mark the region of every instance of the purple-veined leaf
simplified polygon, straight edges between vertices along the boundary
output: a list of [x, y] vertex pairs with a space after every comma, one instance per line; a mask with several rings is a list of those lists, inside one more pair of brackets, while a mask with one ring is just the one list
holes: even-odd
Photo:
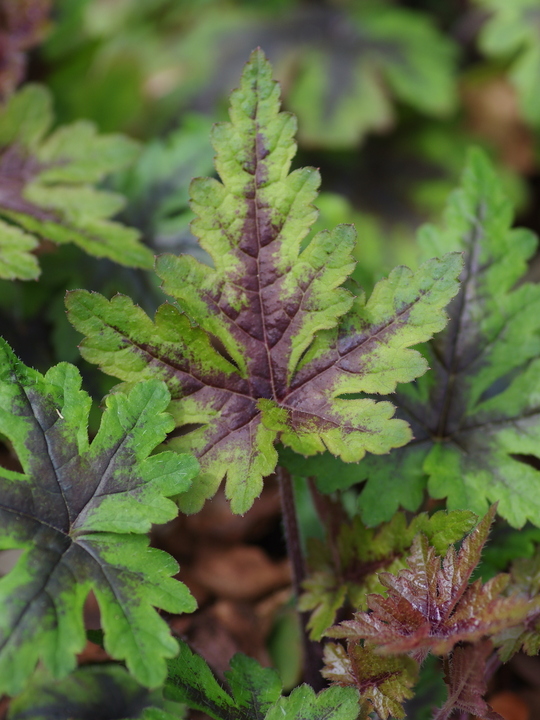
[[410, 381], [427, 370], [424, 358], [412, 347], [443, 328], [447, 319], [443, 309], [456, 292], [462, 257], [456, 253], [428, 261], [415, 273], [401, 266], [377, 284], [370, 298], [354, 298], [341, 286], [353, 270], [354, 229], [346, 226], [317, 234], [301, 252], [301, 244], [317, 216], [313, 203], [319, 182], [318, 172], [310, 167], [289, 172], [296, 147], [293, 138], [296, 127], [294, 116], [279, 111], [279, 88], [261, 51], [255, 51], [244, 71], [240, 88], [231, 94], [231, 122], [215, 125], [213, 136], [219, 179], [197, 179], [192, 183], [193, 231], [214, 262], [213, 268], [189, 256], [161, 255], [156, 267], [164, 288], [182, 309], [165, 303], [152, 321], [126, 297], [118, 296], [109, 301], [99, 295], [77, 290], [67, 298], [70, 320], [87, 337], [80, 348], [85, 359], [100, 365], [104, 371], [130, 383], [154, 376], [166, 381], [173, 399], [170, 407], [179, 431], [168, 441], [171, 449], [194, 452], [201, 464], [201, 476], [179, 503], [186, 512], [196, 512], [227, 476], [226, 493], [235, 512], [244, 513], [261, 491], [263, 478], [273, 472], [278, 458], [274, 445], [279, 440], [301, 454], [312, 455], [327, 449], [347, 462], [358, 462], [368, 451], [379, 455], [406, 443], [411, 437], [408, 424], [393, 417], [393, 405], [367, 398], [351, 398], [352, 393], [393, 393], [397, 383]]
[[84, 648], [83, 602], [92, 589], [99, 603], [106, 650], [115, 659], [123, 659], [137, 680], [150, 687], [158, 685], [166, 677], [165, 657], [175, 656], [178, 645], [153, 606], [173, 612], [194, 611], [196, 603], [183, 584], [171, 578], [179, 569], [175, 560], [164, 552], [149, 547], [146, 533], [153, 523], [162, 523], [176, 517], [176, 505], [167, 498], [185, 490], [198, 469], [195, 459], [169, 452], [148, 456], [175, 424], [165, 410], [171, 398], [163, 382], [153, 380], [139, 384], [127, 395], [119, 394], [109, 397], [97, 436], [89, 443], [87, 431], [90, 397], [80, 389], [81, 381], [77, 368], [64, 362], [56, 366], [44, 376], [19, 362], [4, 341], [0, 341], [0, 433], [10, 440], [22, 466], [22, 472], [0, 468], [0, 549], [20, 548], [24, 551], [13, 569], [0, 582], [0, 692], [15, 694], [40, 659], [55, 677], [62, 677], [75, 667], [75, 654]]

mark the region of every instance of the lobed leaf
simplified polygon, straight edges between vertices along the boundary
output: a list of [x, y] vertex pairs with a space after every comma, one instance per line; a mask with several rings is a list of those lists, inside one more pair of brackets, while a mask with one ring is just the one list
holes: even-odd
[[335, 539], [330, 532], [324, 541], [310, 538], [308, 548], [308, 577], [303, 584], [304, 591], [299, 600], [299, 610], [313, 610], [308, 623], [311, 639], [319, 640], [334, 621], [338, 610], [346, 604], [356, 610], [367, 610], [367, 594], [386, 592], [377, 575], [383, 570], [396, 575], [406, 564], [406, 558], [416, 535], [421, 531], [438, 554], [443, 554], [451, 544], [459, 541], [476, 523], [476, 515], [467, 511], [439, 512], [430, 517], [425, 513], [418, 515], [408, 524], [404, 513], [397, 513], [390, 522], [375, 529], [366, 528], [360, 517], [356, 516], [352, 521], [340, 523], [339, 531]]
[[[135, 142], [118, 135], [98, 136], [93, 125], [85, 120], [50, 132], [53, 119], [50, 95], [46, 89], [37, 85], [26, 85], [22, 90], [12, 96], [0, 112], [0, 248], [2, 252], [0, 267], [1, 277], [27, 279], [38, 275], [37, 267], [29, 252], [41, 239], [60, 243], [73, 242], [91, 255], [108, 258], [125, 265], [149, 268], [152, 263], [152, 253], [139, 243], [137, 231], [108, 220], [123, 206], [123, 199], [118, 195], [94, 188], [89, 184], [99, 182], [106, 175], [126, 165], [134, 159], [137, 149]], [[14, 236], [23, 241], [17, 257], [11, 247]]]
[[187, 704], [190, 708], [204, 712], [217, 720], [231, 720], [241, 718], [252, 720], [263, 720], [268, 710], [281, 695], [281, 683], [275, 670], [261, 667], [256, 661], [243, 655], [237, 654], [232, 659], [226, 677], [230, 690], [226, 691], [220, 684], [203, 658], [192, 652], [186, 643], [180, 641], [180, 651], [177, 657], [169, 661], [168, 679], [165, 688], [165, 696], [169, 699]]
[[351, 686], [359, 690], [362, 701], [369, 703], [369, 710], [375, 710], [379, 717], [385, 720], [390, 716], [403, 719], [405, 715], [402, 704], [405, 700], [413, 696], [411, 689], [417, 680], [418, 672], [418, 663], [405, 655], [386, 657], [376, 653], [375, 647], [367, 644], [363, 645], [357, 642], [349, 642], [346, 650], [342, 645], [331, 643], [325, 644], [324, 655], [325, 666], [321, 674], [333, 683], [344, 687]]
[[289, 697], [281, 697], [281, 683], [275, 670], [262, 667], [254, 660], [238, 653], [231, 659], [230, 670], [225, 673], [228, 686], [227, 690], [218, 682], [210, 668], [202, 658], [191, 651], [185, 642], [180, 641], [180, 654], [169, 663], [169, 676], [165, 689], [165, 696], [172, 700], [186, 703], [190, 708], [202, 711], [216, 720], [321, 720], [356, 720], [358, 712], [358, 694], [354, 691], [335, 688], [316, 694], [309, 686], [303, 685], [295, 689]]
[[536, 248], [536, 238], [529, 231], [511, 228], [512, 208], [489, 161], [478, 149], [470, 153], [461, 188], [450, 197], [443, 230], [428, 226], [421, 231], [420, 238], [425, 256], [461, 249], [466, 254], [461, 290], [448, 309], [451, 319], [447, 328], [422, 350], [432, 370], [414, 384], [400, 387], [392, 400], [398, 405], [397, 416], [410, 422], [415, 440], [384, 458], [367, 458], [359, 467], [356, 476], [339, 481], [338, 468], [326, 468], [330, 481], [321, 476], [320, 486], [327, 490], [368, 479], [358, 501], [363, 520], [371, 526], [390, 518], [399, 505], [413, 511], [418, 508], [426, 487], [433, 498], [445, 498], [449, 509], [466, 508], [482, 516], [490, 503], [498, 502], [498, 513], [514, 527], [521, 527], [528, 521], [540, 526], [540, 472], [533, 466], [540, 452], [540, 286], [520, 281]]
[[0, 468], [0, 548], [24, 548], [23, 554], [12, 571], [0, 580], [0, 692], [17, 693], [40, 659], [54, 677], [62, 677], [75, 667], [75, 656], [84, 646], [83, 602], [91, 588], [99, 603], [106, 650], [112, 657], [124, 660], [136, 679], [149, 687], [159, 685], [165, 674], [164, 658], [174, 655], [178, 646], [152, 605], [174, 612], [192, 611], [196, 606], [185, 585], [169, 577], [177, 572], [177, 563], [164, 552], [149, 547], [145, 534], [153, 523], [163, 523], [175, 517], [176, 505], [167, 498], [185, 490], [198, 469], [193, 458], [166, 452], [148, 457], [174, 423], [165, 412], [170, 397], [163, 383], [156, 381], [140, 383], [127, 395], [110, 396], [96, 437], [89, 445], [87, 427], [90, 397], [80, 389], [81, 379], [76, 368], [64, 362], [52, 368], [45, 376], [22, 365], [3, 340], [0, 344], [0, 432], [10, 440], [22, 466], [22, 472]]
[[456, 644], [463, 641], [472, 642], [519, 624], [527, 614], [528, 602], [517, 597], [504, 597], [500, 595], [508, 583], [508, 576], [499, 575], [482, 586], [481, 580], [469, 585], [469, 580], [478, 563], [495, 511], [493, 507], [472, 533], [465, 538], [458, 553], [452, 545], [442, 559], [421, 533], [415, 538], [407, 567], [396, 576], [386, 572], [378, 576], [387, 591], [386, 596], [373, 594], [368, 597], [369, 612], [357, 612], [352, 621], [346, 621], [328, 631], [327, 636], [349, 638], [354, 641], [363, 639], [376, 645], [380, 652], [391, 654], [406, 653], [421, 661], [429, 651], [442, 655], [449, 653]]
[[417, 273], [399, 267], [377, 285], [369, 300], [353, 297], [341, 286], [353, 269], [354, 230], [342, 225], [332, 232], [321, 232], [300, 252], [301, 243], [317, 216], [313, 205], [319, 180], [317, 171], [307, 168], [288, 173], [295, 150], [293, 116], [279, 112], [279, 91], [262, 51], [255, 51], [244, 71], [240, 88], [231, 95], [231, 122], [216, 125], [213, 134], [217, 169], [221, 179], [197, 179], [192, 183], [193, 231], [214, 262], [213, 269], [189, 256], [161, 255], [156, 266], [165, 291], [173, 296], [181, 311], [167, 304], [159, 309], [153, 322], [124, 296], [110, 300], [78, 290], [67, 298], [70, 321], [87, 337], [80, 348], [84, 358], [128, 383], [155, 376], [167, 382], [173, 399], [170, 408], [179, 429], [168, 442], [171, 449], [193, 451], [201, 462], [201, 475], [191, 491], [179, 501], [184, 512], [196, 512], [227, 476], [226, 492], [234, 512], [244, 513], [261, 491], [263, 478], [274, 470], [278, 456], [273, 446], [277, 439], [306, 456], [328, 449], [347, 462], [359, 461], [367, 451], [380, 454], [403, 444], [411, 437], [406, 423], [393, 418], [392, 404], [348, 397], [358, 392], [392, 392], [398, 382], [409, 382], [427, 369], [419, 352], [409, 349], [441, 329], [447, 320], [443, 308], [455, 294], [462, 260], [457, 253], [426, 262]]

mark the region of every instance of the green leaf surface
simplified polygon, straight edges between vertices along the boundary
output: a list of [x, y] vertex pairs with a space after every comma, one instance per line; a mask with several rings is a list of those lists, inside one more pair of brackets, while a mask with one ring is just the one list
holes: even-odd
[[169, 661], [169, 671], [164, 693], [168, 699], [185, 703], [191, 708], [204, 712], [217, 720], [230, 720], [241, 718], [253, 720], [262, 720], [271, 706], [281, 696], [281, 683], [275, 670], [261, 667], [256, 661], [246, 656], [237, 654], [232, 659], [226, 677], [229, 688], [228, 691], [222, 687], [203, 658], [192, 652], [185, 642], [179, 641], [180, 651], [177, 657]]
[[[540, 526], [540, 472], [533, 466], [540, 456], [540, 286], [520, 281], [526, 271], [528, 259], [535, 253], [536, 237], [529, 231], [512, 228], [512, 208], [491, 165], [481, 151], [471, 151], [460, 189], [450, 197], [442, 230], [428, 225], [419, 233], [425, 256], [439, 255], [454, 250], [465, 251], [465, 264], [460, 292], [449, 307], [451, 320], [447, 328], [422, 350], [432, 370], [414, 384], [400, 387], [392, 399], [398, 405], [398, 416], [410, 423], [415, 440], [384, 458], [368, 458], [359, 465], [355, 481], [368, 480], [359, 500], [362, 517], [370, 525], [389, 518], [399, 502], [408, 510], [417, 510], [425, 486], [433, 498], [446, 498], [449, 509], [466, 508], [482, 516], [490, 503], [498, 502], [498, 513], [514, 527], [522, 527], [527, 521]], [[319, 485], [329, 491], [339, 485], [336, 466], [329, 484], [321, 477]], [[351, 483], [347, 476], [342, 487]]]
[[167, 381], [173, 400], [169, 409], [182, 431], [168, 441], [170, 449], [194, 452], [201, 462], [201, 474], [190, 492], [179, 500], [183, 511], [195, 512], [213, 495], [226, 474], [226, 494], [235, 513], [244, 513], [261, 491], [263, 478], [273, 472], [278, 457], [273, 445], [279, 440], [301, 454], [312, 455], [327, 449], [347, 462], [359, 461], [367, 451], [380, 455], [410, 440], [409, 426], [394, 417], [391, 403], [350, 397], [351, 393], [393, 393], [397, 383], [410, 381], [427, 370], [425, 360], [412, 347], [443, 328], [447, 319], [443, 309], [458, 290], [456, 278], [462, 268], [459, 253], [428, 261], [415, 273], [401, 266], [377, 284], [370, 298], [354, 298], [341, 286], [353, 270], [354, 230], [346, 226], [317, 234], [301, 253], [300, 245], [316, 218], [313, 202], [319, 182], [318, 172], [310, 167], [289, 172], [294, 150], [295, 117], [279, 111], [279, 89], [261, 50], [254, 53], [246, 66], [239, 89], [231, 95], [231, 122], [216, 125], [212, 134], [220, 180], [199, 178], [192, 183], [193, 231], [213, 260], [214, 269], [188, 256], [161, 255], [156, 271], [182, 310], [167, 304], [160, 307], [153, 322], [125, 296], [109, 300], [80, 290], [70, 294], [67, 301], [71, 323], [87, 337], [81, 347], [84, 358], [129, 383], [153, 376]]
[[449, 546], [459, 541], [475, 526], [477, 517], [469, 511], [439, 512], [430, 517], [425, 513], [419, 514], [408, 524], [404, 513], [397, 513], [391, 521], [380, 526], [376, 530], [367, 528], [358, 515], [350, 522], [341, 522], [337, 537], [327, 537], [323, 540], [312, 539], [309, 544], [308, 563], [309, 570], [308, 577], [303, 584], [304, 591], [299, 600], [299, 610], [313, 611], [308, 623], [311, 639], [320, 640], [329, 626], [333, 624], [338, 610], [346, 604], [356, 610], [366, 610], [368, 593], [386, 593], [379, 579], [379, 573], [384, 571], [396, 574], [406, 566], [406, 559], [414, 539], [421, 532], [440, 555], [444, 554]]
[[0, 347], [0, 432], [10, 440], [22, 466], [22, 472], [0, 468], [0, 548], [21, 548], [25, 550], [13, 570], [0, 580], [0, 692], [17, 693], [39, 659], [59, 679], [75, 667], [75, 656], [84, 646], [83, 602], [91, 588], [99, 603], [106, 650], [113, 658], [124, 659], [137, 681], [151, 687], [161, 683], [166, 673], [164, 657], [174, 656], [178, 647], [153, 605], [171, 612], [193, 611], [195, 602], [184, 585], [170, 577], [177, 572], [177, 563], [164, 552], [149, 547], [145, 534], [153, 523], [162, 523], [176, 517], [175, 504], [167, 498], [185, 490], [198, 469], [195, 459], [168, 452], [148, 457], [173, 426], [172, 418], [164, 412], [170, 399], [164, 383], [153, 381], [138, 384], [128, 395], [119, 394], [109, 397], [97, 436], [89, 444], [87, 430], [90, 397], [80, 389], [81, 379], [76, 368], [64, 362], [52, 368], [45, 376], [21, 364], [2, 340]]
[[[90, 254], [99, 257], [106, 257], [121, 264], [147, 268], [152, 266], [152, 253], [139, 243], [137, 231], [109, 220], [124, 204], [121, 196], [91, 187], [107, 175], [133, 161], [137, 152], [137, 144], [119, 135], [98, 136], [92, 123], [81, 121], [50, 132], [53, 119], [50, 96], [46, 89], [37, 85], [28, 85], [10, 99], [0, 112], [0, 265], [1, 277], [27, 279], [38, 275], [34, 260], [29, 254], [32, 238], [35, 246], [43, 239], [59, 243], [73, 242]], [[13, 248], [13, 240], [17, 236], [20, 242], [18, 255]], [[6, 220], [13, 226], [10, 234], [5, 230]]]
[[280, 698], [270, 709], [265, 717], [265, 720], [356, 720], [359, 712], [358, 701], [358, 692], [352, 688], [332, 687], [317, 694], [310, 686], [303, 684], [292, 691], [289, 696]]
[[17, 227], [0, 220], [0, 278], [10, 280], [19, 279], [28, 280], [37, 278], [40, 274], [38, 260], [31, 252], [40, 244], [36, 238]]
[[[83, 666], [77, 669], [67, 677], [61, 680], [54, 680], [45, 671], [38, 672], [22, 693], [11, 701], [7, 720], [95, 720], [100, 717], [109, 720], [131, 720], [137, 718], [161, 720], [161, 715], [146, 714], [145, 709], [153, 707], [159, 714], [164, 703], [160, 691], [150, 691], [143, 687], [121, 666], [107, 664]], [[163, 715], [164, 720], [175, 716]]]
[[490, 17], [482, 28], [479, 37], [480, 48], [488, 55], [503, 60], [510, 61], [508, 75], [517, 92], [525, 119], [537, 127], [540, 123], [540, 78], [538, 72], [538, 66], [540, 62], [540, 6], [537, 0], [514, 0], [510, 3], [503, 0], [478, 0], [478, 3], [490, 13]]

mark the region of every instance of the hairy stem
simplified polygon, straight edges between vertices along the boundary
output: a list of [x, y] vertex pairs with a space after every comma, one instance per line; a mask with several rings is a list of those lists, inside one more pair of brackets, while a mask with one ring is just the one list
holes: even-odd
[[[296, 511], [294, 493], [291, 476], [285, 468], [278, 466], [276, 472], [279, 483], [284, 527], [288, 553], [292, 565], [293, 581], [293, 587], [296, 597], [300, 595], [302, 583], [306, 575]], [[320, 673], [322, 665], [322, 645], [309, 639], [306, 629], [307, 620], [310, 616], [306, 613], [300, 613], [301, 629], [302, 633], [304, 656], [304, 681], [311, 685], [317, 692], [326, 685]]]

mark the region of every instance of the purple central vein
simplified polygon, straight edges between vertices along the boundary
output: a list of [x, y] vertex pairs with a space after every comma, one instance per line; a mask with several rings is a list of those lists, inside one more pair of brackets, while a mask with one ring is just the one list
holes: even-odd
[[273, 367], [268, 338], [265, 317], [265, 310], [263, 302], [261, 288], [260, 267], [261, 237], [259, 224], [258, 205], [258, 179], [259, 157], [259, 126], [257, 121], [258, 105], [257, 101], [254, 117], [255, 132], [254, 145], [255, 161], [254, 184], [254, 195], [255, 217], [256, 237], [258, 246], [258, 250], [256, 259], [257, 269], [257, 280], [256, 278], [261, 314], [261, 318], [263, 334], [263, 340], [269, 369], [272, 394], [273, 400], [277, 397]]

